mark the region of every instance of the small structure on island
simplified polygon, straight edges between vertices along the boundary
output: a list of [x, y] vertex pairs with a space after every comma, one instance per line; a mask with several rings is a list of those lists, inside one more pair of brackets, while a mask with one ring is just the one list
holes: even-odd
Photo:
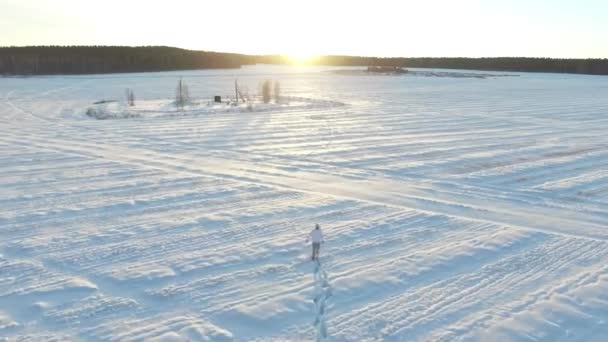
[[222, 103], [221, 96], [216, 96], [218, 95], [214, 96], [214, 102], [217, 103]]

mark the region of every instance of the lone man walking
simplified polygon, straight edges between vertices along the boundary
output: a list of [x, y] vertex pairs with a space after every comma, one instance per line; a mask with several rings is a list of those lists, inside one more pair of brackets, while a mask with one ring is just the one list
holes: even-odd
[[312, 241], [312, 256], [311, 260], [318, 260], [320, 248], [321, 243], [324, 243], [323, 235], [319, 224], [316, 224], [314, 229], [311, 231], [306, 240], [307, 244], [311, 239]]

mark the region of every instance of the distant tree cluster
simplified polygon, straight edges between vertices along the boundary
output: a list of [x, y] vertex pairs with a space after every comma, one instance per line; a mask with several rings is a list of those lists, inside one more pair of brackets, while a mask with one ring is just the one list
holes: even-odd
[[[318, 56], [310, 62], [319, 65], [350, 66], [380, 66], [426, 68], [459, 69], [493, 71], [534, 72], [565, 73], [608, 75], [608, 59], [565, 59], [543, 58], [511, 57], [481, 58], [406, 58], [403, 57], [386, 58], [351, 56]], [[267, 56], [258, 56], [258, 62], [269, 64], [287, 64], [292, 63], [289, 58], [279, 55], [271, 55]]]
[[[104, 46], [33, 46], [31, 47], [0, 47], [0, 75], [84, 74], [161, 71], [216, 68], [238, 68], [244, 65], [260, 63], [267, 64], [290, 64], [294, 61], [283, 55], [266, 55], [262, 56], [187, 50], [161, 46], [139, 47]], [[319, 56], [310, 61], [310, 64], [344, 66], [381, 66], [460, 69], [526, 72], [542, 72], [608, 75], [608, 59], [563, 59], [514, 57], [484, 58], [384, 58], [353, 56]]]
[[237, 54], [187, 50], [168, 47], [132, 47], [110, 46], [71, 46], [67, 47], [55, 46], [34, 46], [32, 47], [0, 47], [0, 74], [7, 75], [75, 74], [89, 74], [135, 72], [220, 68], [239, 68], [243, 65], [254, 63], [256, 59], [251, 56]]
[[583, 74], [608, 75], [608, 59], [564, 59], [542, 58], [532, 58], [504, 57], [502, 58], [404, 58], [403, 63], [409, 67], [432, 68], [467, 69], [471, 70], [529, 72], [568, 73]]

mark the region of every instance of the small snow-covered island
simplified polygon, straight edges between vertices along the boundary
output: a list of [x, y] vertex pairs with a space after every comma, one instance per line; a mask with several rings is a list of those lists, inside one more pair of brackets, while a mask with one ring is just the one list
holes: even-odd
[[248, 87], [240, 85], [235, 79], [234, 86], [234, 94], [226, 96], [218, 95], [206, 98], [192, 95], [186, 82], [180, 78], [176, 86], [174, 98], [137, 100], [132, 89], [126, 89], [124, 100], [98, 100], [84, 110], [84, 114], [89, 117], [100, 120], [172, 116], [193, 116], [217, 113], [232, 113], [265, 112], [288, 110], [317, 109], [328, 108], [345, 105], [343, 102], [294, 96], [286, 96], [282, 94], [280, 82], [269, 79], [261, 82], [258, 93], [251, 93]]
[[393, 74], [404, 74], [409, 72], [406, 68], [397, 66], [368, 66], [366, 71], [369, 73]]
[[431, 69], [420, 69], [412, 70], [402, 66], [380, 65], [371, 65], [365, 68], [328, 70], [328, 72], [333, 74], [353, 76], [397, 76], [420, 77], [431, 77], [454, 78], [473, 78], [482, 79], [502, 77], [515, 77], [520, 75], [513, 73], [508, 74], [491, 72], [491, 73], [474, 70], [475, 71], [466, 72], [458, 70], [449, 70], [443, 71]]

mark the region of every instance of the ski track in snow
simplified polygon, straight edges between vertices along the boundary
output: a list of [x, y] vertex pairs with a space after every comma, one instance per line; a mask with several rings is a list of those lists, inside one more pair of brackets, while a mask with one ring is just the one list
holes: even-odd
[[342, 102], [346, 106], [252, 113], [225, 113], [203, 116], [96, 121], [83, 117], [89, 103], [134, 89], [138, 98], [156, 99], [170, 96], [179, 73], [68, 77], [0, 78], [0, 340], [181, 341], [252, 341], [314, 340], [320, 326], [311, 324], [311, 313], [322, 308], [311, 301], [327, 279], [316, 273], [303, 240], [315, 222], [324, 226], [327, 240], [322, 251], [323, 268], [331, 273], [331, 299], [323, 302], [323, 321], [330, 341], [601, 341], [608, 333], [608, 172], [608, 115], [608, 79], [592, 76], [530, 74], [492, 79], [357, 77], [258, 66], [237, 71], [202, 71], [184, 75], [193, 94], [213, 95], [214, 88], [230, 86], [239, 72], [239, 82], [255, 84], [266, 71], [281, 80], [284, 94]]

